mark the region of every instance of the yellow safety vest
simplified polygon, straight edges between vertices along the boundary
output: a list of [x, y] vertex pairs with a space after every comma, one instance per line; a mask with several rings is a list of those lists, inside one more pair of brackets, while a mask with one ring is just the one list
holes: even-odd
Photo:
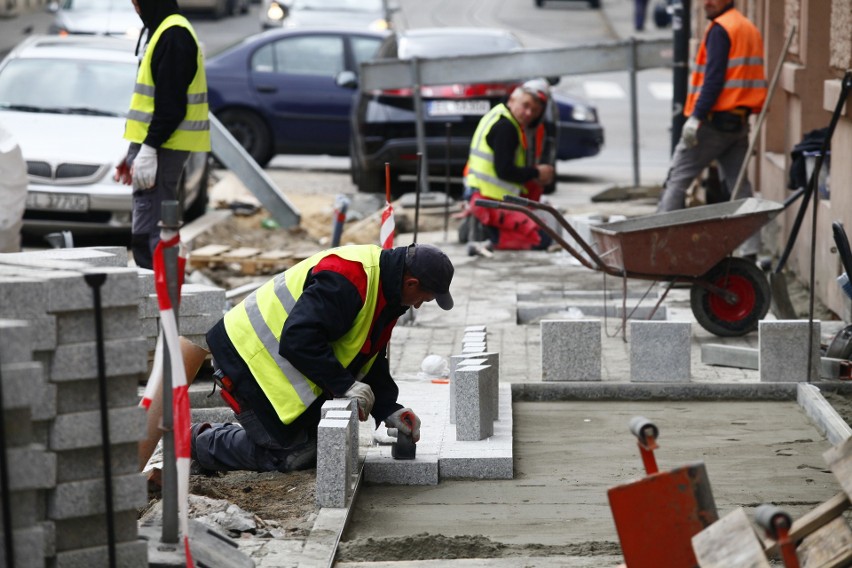
[[[180, 26], [186, 28], [198, 44], [198, 39], [191, 25], [183, 15], [174, 14], [167, 17], [153, 34], [140, 64], [127, 118], [124, 138], [132, 142], [143, 143], [146, 138], [155, 107], [154, 95], [155, 89], [154, 80], [151, 69], [151, 62], [155, 46], [163, 31], [172, 26]], [[210, 151], [209, 115], [206, 77], [202, 52], [198, 45], [197, 56], [197, 71], [187, 91], [187, 109], [184, 119], [162, 147], [167, 149], [203, 152]]]
[[[279, 354], [280, 336], [288, 315], [301, 295], [309, 272], [323, 259], [332, 255], [361, 264], [367, 276], [367, 285], [364, 303], [349, 331], [330, 345], [336, 358], [345, 369], [359, 353], [369, 338], [381, 286], [379, 260], [382, 249], [375, 245], [352, 245], [324, 251], [306, 259], [267, 282], [225, 315], [224, 322], [226, 333], [284, 425], [290, 424], [308, 408], [322, 393], [322, 388], [302, 374], [285, 358]], [[375, 360], [375, 355], [358, 371], [357, 380], [366, 375]]]
[[494, 107], [480, 120], [471, 142], [466, 181], [468, 185], [476, 190], [484, 197], [496, 200], [502, 200], [505, 195], [510, 194], [519, 196], [526, 192], [523, 185], [500, 179], [497, 175], [494, 163], [494, 152], [486, 140], [488, 134], [495, 123], [502, 117], [506, 117], [516, 128], [520, 142], [515, 153], [515, 165], [523, 168], [526, 164], [526, 149], [525, 136], [519, 124], [510, 111], [503, 103]]
[[724, 85], [711, 110], [722, 112], [742, 107], [747, 108], [754, 114], [761, 111], [767, 95], [767, 83], [764, 71], [763, 45], [760, 33], [754, 25], [735, 8], [731, 8], [708, 24], [696, 57], [695, 67], [691, 76], [689, 89], [684, 109], [684, 116], [691, 116], [703, 86], [707, 57], [706, 48], [707, 34], [714, 23], [723, 27], [728, 34], [731, 43]]

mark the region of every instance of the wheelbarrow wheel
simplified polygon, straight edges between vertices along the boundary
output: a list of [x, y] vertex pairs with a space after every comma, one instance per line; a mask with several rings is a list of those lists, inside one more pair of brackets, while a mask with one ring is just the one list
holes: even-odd
[[760, 320], [767, 314], [771, 303], [771, 292], [769, 284], [762, 271], [751, 261], [736, 257], [725, 259], [712, 268], [702, 279], [707, 282], [736, 295], [737, 299], [733, 304], [704, 287], [696, 284], [691, 288], [691, 308], [699, 324], [708, 331], [718, 336], [727, 337], [742, 336], [756, 329]]

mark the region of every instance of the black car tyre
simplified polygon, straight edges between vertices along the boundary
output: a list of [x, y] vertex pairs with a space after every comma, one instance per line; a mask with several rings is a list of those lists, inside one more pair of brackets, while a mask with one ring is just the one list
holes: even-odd
[[261, 167], [265, 167], [273, 156], [271, 137], [269, 130], [262, 118], [252, 111], [236, 109], [234, 110], [226, 110], [218, 115], [219, 119], [231, 134], [255, 160]]
[[759, 322], [768, 312], [771, 302], [771, 291], [769, 283], [762, 271], [754, 262], [741, 258], [731, 257], [722, 261], [708, 271], [702, 279], [720, 288], [736, 294], [737, 301], [729, 304], [720, 296], [697, 284], [692, 285], [690, 297], [692, 311], [701, 327], [720, 337], [734, 337], [744, 335], [757, 328]]

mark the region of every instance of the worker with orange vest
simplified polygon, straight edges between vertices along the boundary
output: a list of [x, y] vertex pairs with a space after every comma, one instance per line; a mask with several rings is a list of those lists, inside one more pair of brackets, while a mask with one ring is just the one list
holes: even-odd
[[[760, 112], [766, 99], [767, 85], [764, 69], [763, 41], [759, 30], [740, 12], [734, 7], [732, 0], [704, 0], [704, 9], [709, 22], [697, 54], [690, 82], [684, 113], [688, 118], [683, 127], [681, 139], [676, 147], [657, 211], [662, 212], [685, 208], [685, 192], [692, 182], [712, 161], [716, 160], [729, 189], [737, 178], [748, 149], [749, 115]], [[739, 193], [740, 198], [752, 196], [751, 186], [746, 178]], [[750, 248], [755, 249], [759, 246], [759, 233], [757, 241], [752, 238]], [[756, 254], [759, 250], [747, 250], [744, 246], [743, 255]]]

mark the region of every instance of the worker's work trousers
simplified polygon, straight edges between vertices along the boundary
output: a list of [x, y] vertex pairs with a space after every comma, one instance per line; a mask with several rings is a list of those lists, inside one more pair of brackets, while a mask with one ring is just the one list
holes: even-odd
[[[155, 185], [151, 188], [144, 190], [134, 188], [132, 204], [132, 224], [131, 247], [136, 265], [143, 268], [153, 269], [152, 261], [153, 253], [159, 240], [162, 203], [165, 201], [178, 199], [178, 187], [184, 167], [189, 157], [190, 152], [159, 148], [157, 152], [157, 169]], [[140, 146], [132, 143], [128, 158], [135, 158]]]
[[[697, 131], [697, 145], [689, 149], [681, 139], [676, 146], [657, 212], [666, 212], [685, 208], [685, 193], [693, 182], [714, 160], [718, 161], [721, 176], [725, 181], [728, 188], [732, 191], [748, 149], [749, 129], [747, 125], [736, 132], [723, 132], [705, 122]], [[740, 253], [743, 255], [758, 254], [761, 243], [759, 230], [742, 245]], [[752, 196], [752, 186], [745, 176], [736, 198], [740, 199]]]
[[521, 212], [481, 207], [475, 204], [476, 200], [483, 197], [476, 191], [472, 196], [469, 203], [470, 213], [486, 227], [496, 230], [489, 232], [493, 235], [490, 239], [498, 250], [544, 250], [552, 243], [552, 239], [533, 221], [525, 214]]
[[206, 425], [193, 425], [192, 440], [192, 456], [203, 469], [214, 471], [246, 470], [262, 472], [269, 471], [278, 471], [285, 472], [315, 467], [316, 459], [316, 436], [305, 432], [303, 440], [289, 447], [284, 447], [271, 437], [261, 424], [252, 410], [245, 410], [236, 416], [240, 424], [221, 423]]

